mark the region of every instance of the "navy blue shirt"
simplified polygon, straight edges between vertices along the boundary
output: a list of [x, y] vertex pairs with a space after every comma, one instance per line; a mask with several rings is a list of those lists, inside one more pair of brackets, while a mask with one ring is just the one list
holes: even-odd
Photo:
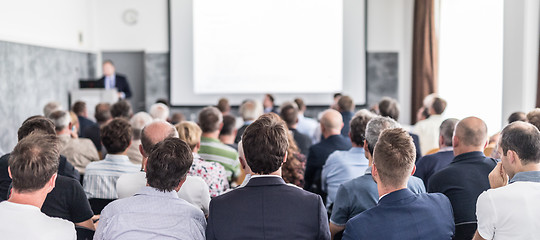
[[449, 149], [451, 150], [445, 151], [440, 151], [436, 153], [425, 156], [418, 160], [416, 164], [416, 171], [413, 175], [421, 178], [424, 182], [426, 189], [427, 187], [429, 178], [434, 174], [450, 164], [453, 160], [454, 156], [453, 150]]
[[348, 136], [350, 129], [350, 122], [352, 118], [354, 115], [354, 113], [349, 111], [343, 111], [345, 112], [341, 112], [341, 113], [343, 120], [344, 125], [341, 131], [341, 135], [342, 135], [347, 138], [350, 136]]

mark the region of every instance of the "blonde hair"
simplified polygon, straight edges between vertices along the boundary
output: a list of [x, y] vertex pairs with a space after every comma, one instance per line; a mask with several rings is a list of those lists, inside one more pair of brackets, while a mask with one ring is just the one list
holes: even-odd
[[179, 136], [179, 138], [187, 143], [191, 149], [193, 151], [196, 146], [200, 141], [201, 135], [202, 135], [202, 131], [200, 127], [194, 122], [188, 121], [184, 121], [175, 125], [176, 130], [177, 129]]

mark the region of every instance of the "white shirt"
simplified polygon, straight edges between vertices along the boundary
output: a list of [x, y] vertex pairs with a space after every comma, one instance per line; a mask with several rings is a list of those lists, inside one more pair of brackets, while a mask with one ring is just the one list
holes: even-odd
[[42, 213], [38, 207], [34, 206], [3, 201], [4, 202], [0, 202], [0, 235], [2, 239], [33, 240], [76, 240], [76, 231], [73, 223], [59, 218], [51, 218]]
[[431, 150], [439, 147], [439, 129], [441, 124], [444, 120], [441, 115], [432, 115], [427, 119], [417, 122], [413, 129], [413, 133], [418, 135], [420, 143], [420, 147], [423, 155], [424, 155]]
[[[202, 178], [194, 176], [187, 176], [186, 180], [178, 192], [178, 196], [198, 208], [202, 210], [205, 215], [208, 215], [209, 209], [210, 196], [208, 186]], [[126, 198], [134, 195], [142, 188], [146, 186], [147, 182], [145, 172], [136, 172], [138, 173], [123, 174], [118, 180], [116, 184], [117, 193], [119, 198]]]
[[320, 141], [320, 136], [319, 123], [315, 120], [310, 118], [304, 117], [304, 115], [299, 113], [298, 118], [298, 122], [296, 128], [297, 131], [305, 135], [309, 136], [312, 141], [313, 145], [314, 144]]

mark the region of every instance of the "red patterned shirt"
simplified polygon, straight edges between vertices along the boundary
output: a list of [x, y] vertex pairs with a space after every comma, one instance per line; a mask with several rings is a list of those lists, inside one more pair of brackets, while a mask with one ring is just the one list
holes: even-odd
[[197, 153], [193, 153], [193, 162], [191, 167], [188, 173], [189, 176], [198, 176], [202, 178], [208, 184], [209, 188], [209, 192], [211, 197], [215, 197], [225, 192], [229, 188], [229, 184], [226, 175], [225, 168], [221, 164], [214, 162], [208, 162], [203, 160]]

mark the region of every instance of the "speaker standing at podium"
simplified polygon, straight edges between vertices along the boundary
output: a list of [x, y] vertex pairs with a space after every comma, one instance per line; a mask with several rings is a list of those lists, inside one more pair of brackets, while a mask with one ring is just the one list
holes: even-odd
[[104, 87], [106, 89], [110, 89], [115, 88], [118, 90], [119, 98], [122, 99], [130, 98], [132, 95], [129, 84], [126, 77], [122, 75], [115, 73], [115, 68], [113, 63], [110, 59], [103, 62], [103, 72], [104, 76], [99, 80], [99, 85]]

